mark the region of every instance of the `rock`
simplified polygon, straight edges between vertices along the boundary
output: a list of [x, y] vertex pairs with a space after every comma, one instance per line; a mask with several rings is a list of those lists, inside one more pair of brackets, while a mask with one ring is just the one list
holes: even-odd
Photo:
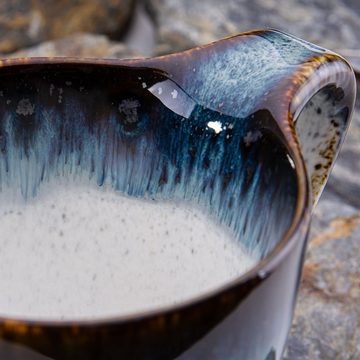
[[63, 37], [78, 32], [82, 32], [101, 33], [111, 35], [115, 35], [122, 31], [124, 26], [132, 12], [133, 5], [135, 0], [59, 0], [55, 1], [49, 0], [35, 1], [19, 0], [0, 1], [0, 53], [7, 53], [12, 52], [20, 48], [30, 46], [51, 39]]
[[341, 198], [333, 195], [328, 189], [320, 201], [315, 211], [310, 239], [300, 292], [297, 303], [295, 316], [284, 360], [360, 359], [360, 269], [358, 265], [360, 261], [360, 209], [345, 203]]
[[124, 44], [111, 41], [104, 35], [86, 34], [75, 34], [65, 38], [53, 41], [45, 42], [39, 45], [18, 51], [14, 53], [4, 55], [1, 57], [36, 57], [47, 56], [51, 57], [56, 56], [66, 56], [92, 58], [135, 58], [140, 57], [140, 54], [129, 48]]
[[148, 57], [153, 55], [155, 46], [157, 41], [157, 29], [153, 15], [149, 12], [147, 8], [143, 2], [138, 1], [135, 6], [134, 13], [128, 26], [125, 34], [121, 39], [127, 46], [135, 50]]
[[157, 16], [159, 27], [159, 40], [158, 53], [180, 51], [195, 45], [204, 44], [229, 35], [258, 28], [271, 27], [286, 31], [307, 40], [329, 48], [338, 48], [340, 43], [343, 48], [352, 48], [360, 46], [360, 39], [358, 35], [360, 31], [360, 3], [355, 0], [341, 1], [343, 0], [323, 1], [309, 0], [300, 2], [296, 0], [256, 0], [252, 1], [238, 0], [230, 0], [222, 2], [217, 0], [198, 1], [188, 0], [149, 0]]

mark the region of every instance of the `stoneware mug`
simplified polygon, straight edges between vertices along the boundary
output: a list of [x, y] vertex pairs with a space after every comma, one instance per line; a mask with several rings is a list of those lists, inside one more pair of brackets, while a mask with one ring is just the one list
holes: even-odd
[[[52, 177], [66, 168], [87, 173], [99, 185], [110, 183], [116, 190], [138, 197], [150, 196], [160, 199], [184, 199], [202, 204], [224, 224], [232, 229], [244, 246], [258, 251], [261, 258], [257, 265], [242, 276], [218, 289], [177, 305], [133, 315], [81, 321], [57, 321], [13, 319], [0, 311], [0, 359], [181, 359], [239, 359], [260, 360], [281, 358], [291, 323], [303, 262], [312, 209], [321, 193], [345, 135], [354, 106], [355, 82], [353, 71], [345, 60], [332, 52], [276, 30], [259, 30], [238, 35], [184, 52], [150, 59], [120, 60], [91, 60], [67, 58], [29, 58], [0, 61], [0, 179], [18, 183], [24, 197], [34, 196], [45, 177]], [[16, 171], [20, 161], [26, 161], [28, 172]]]

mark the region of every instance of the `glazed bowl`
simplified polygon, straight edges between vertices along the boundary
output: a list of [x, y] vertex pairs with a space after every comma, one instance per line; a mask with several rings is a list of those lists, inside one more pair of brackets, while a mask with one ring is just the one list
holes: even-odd
[[259, 30], [242, 34], [181, 53], [156, 58], [129, 60], [92, 60], [68, 58], [29, 58], [0, 61], [0, 165], [2, 182], [16, 185], [24, 198], [35, 197], [45, 180], [63, 174], [85, 173], [98, 187], [106, 184], [127, 195], [141, 198], [150, 196], [158, 200], [183, 199], [200, 204], [232, 230], [246, 248], [259, 254], [260, 259], [256, 266], [235, 280], [224, 284], [219, 288], [175, 305], [125, 316], [117, 315], [89, 320], [15, 319], [0, 312], [0, 354], [3, 359], [240, 359], [281, 359], [290, 326], [301, 275], [312, 209], [321, 193], [345, 135], [354, 106], [355, 90], [354, 74], [348, 63], [336, 54], [277, 30]]

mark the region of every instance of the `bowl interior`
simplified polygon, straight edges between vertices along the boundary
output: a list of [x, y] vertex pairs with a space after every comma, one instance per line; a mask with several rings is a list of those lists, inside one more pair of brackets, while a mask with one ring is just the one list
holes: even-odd
[[107, 183], [116, 190], [132, 196], [162, 199], [182, 199], [198, 203], [232, 229], [240, 242], [250, 249], [256, 249], [263, 258], [275, 246], [289, 226], [294, 212], [297, 194], [296, 176], [290, 156], [277, 134], [275, 121], [266, 109], [258, 111], [245, 118], [238, 118], [211, 110], [199, 105], [172, 81], [156, 70], [121, 67], [103, 67], [91, 65], [25, 66], [1, 74], [0, 91], [0, 151], [1, 186], [16, 185], [24, 198], [35, 197], [43, 184], [54, 177], [70, 177], [83, 176], [101, 186]]
[[259, 259], [264, 258], [282, 238], [291, 223], [295, 210], [297, 195], [296, 175], [292, 159], [279, 137], [276, 123], [268, 110], [263, 109], [242, 118], [212, 110], [200, 105], [173, 81], [160, 71], [153, 69], [76, 64], [43, 65], [24, 65], [0, 70], [0, 181], [2, 192], [14, 188], [25, 199], [36, 198], [51, 180], [58, 178], [87, 182], [107, 187], [132, 197], [154, 199], [159, 201], [182, 200], [198, 206], [229, 228], [235, 238]]

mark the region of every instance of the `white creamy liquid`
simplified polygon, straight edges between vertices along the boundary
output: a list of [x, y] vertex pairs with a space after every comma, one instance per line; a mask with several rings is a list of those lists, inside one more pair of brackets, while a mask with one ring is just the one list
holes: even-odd
[[7, 192], [0, 193], [0, 315], [27, 318], [66, 319], [83, 319], [129, 314], [175, 304], [214, 289], [235, 278], [253, 266], [257, 260], [249, 255], [231, 236], [228, 231], [206, 215], [203, 210], [182, 203], [160, 202], [127, 197], [111, 190], [88, 185], [65, 184], [44, 185], [37, 196], [31, 200], [16, 199]]

